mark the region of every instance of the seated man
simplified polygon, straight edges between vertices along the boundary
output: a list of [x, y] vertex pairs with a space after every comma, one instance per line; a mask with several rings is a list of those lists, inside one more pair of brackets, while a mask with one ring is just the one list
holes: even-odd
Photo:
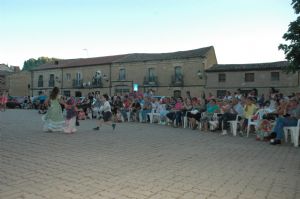
[[226, 135], [227, 133], [228, 127], [229, 129], [228, 121], [233, 120], [235, 120], [237, 115], [242, 116], [244, 111], [242, 106], [238, 99], [237, 98], [233, 98], [232, 100], [226, 108], [225, 110], [224, 108], [224, 113], [219, 119], [219, 124], [222, 124], [223, 122], [223, 130], [222, 135]]
[[283, 128], [287, 126], [296, 126], [297, 124], [298, 119], [300, 119], [300, 107], [299, 102], [295, 99], [290, 99], [290, 100], [286, 108], [286, 115], [285, 113], [284, 117], [278, 117], [276, 121], [276, 125], [275, 126], [274, 131], [276, 134], [276, 138], [270, 140], [270, 144], [274, 145], [279, 144], [281, 144], [281, 140], [283, 137], [284, 133]]

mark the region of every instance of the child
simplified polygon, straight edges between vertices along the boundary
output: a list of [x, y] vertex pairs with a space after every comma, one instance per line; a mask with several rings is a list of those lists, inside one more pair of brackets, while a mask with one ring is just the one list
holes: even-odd
[[73, 133], [77, 131], [75, 127], [77, 113], [77, 109], [75, 104], [75, 100], [73, 98], [69, 98], [71, 99], [68, 99], [66, 105], [68, 105], [64, 108], [66, 108], [66, 119], [65, 124], [66, 122], [66, 127], [64, 128], [64, 132], [67, 133]]

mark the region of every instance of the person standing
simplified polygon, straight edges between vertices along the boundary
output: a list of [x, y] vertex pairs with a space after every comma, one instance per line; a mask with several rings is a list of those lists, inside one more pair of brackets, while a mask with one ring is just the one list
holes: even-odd
[[5, 111], [6, 109], [6, 104], [8, 100], [8, 96], [7, 91], [3, 91], [0, 101], [1, 109], [1, 111]]
[[44, 126], [43, 130], [52, 132], [55, 131], [63, 131], [64, 129], [65, 120], [64, 119], [61, 106], [60, 104], [63, 104], [65, 107], [65, 104], [63, 100], [61, 100], [61, 96], [59, 94], [59, 89], [58, 87], [54, 87], [52, 91], [48, 100], [46, 100], [45, 104], [49, 107], [47, 112], [44, 116], [43, 114], [42, 120], [44, 121]]
[[76, 122], [77, 112], [78, 111], [76, 107], [75, 100], [71, 97], [67, 100], [66, 104], [67, 106], [65, 107], [66, 111], [66, 118], [65, 122], [66, 126], [65, 125], [64, 132], [67, 133], [73, 133], [77, 131], [76, 127], [75, 126]]
[[109, 102], [109, 98], [107, 94], [103, 94], [100, 99], [103, 103], [103, 104], [100, 108], [100, 113], [101, 111], [103, 116], [99, 121], [99, 122], [98, 126], [93, 129], [96, 130], [100, 130], [100, 127], [104, 124], [110, 125], [110, 122], [113, 129], [114, 130], [116, 126], [116, 124], [112, 122], [112, 115], [111, 106]]

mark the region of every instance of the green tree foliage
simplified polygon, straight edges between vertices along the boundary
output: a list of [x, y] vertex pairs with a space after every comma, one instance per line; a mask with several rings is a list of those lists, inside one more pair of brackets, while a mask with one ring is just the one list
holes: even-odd
[[[289, 25], [288, 31], [283, 35], [283, 39], [290, 42], [289, 44], [280, 44], [278, 48], [284, 51], [285, 55], [285, 57], [289, 63], [289, 65], [287, 69], [288, 72], [292, 72], [294, 73], [298, 70], [300, 69], [300, 16], [298, 16], [296, 20], [296, 21], [291, 22]], [[292, 0], [291, 4], [296, 14], [300, 14], [300, 0]]]
[[40, 57], [37, 59], [32, 58], [30, 59], [25, 61], [23, 65], [23, 69], [21, 70], [30, 70], [43, 64], [55, 61], [56, 60], [57, 60], [56, 58]]

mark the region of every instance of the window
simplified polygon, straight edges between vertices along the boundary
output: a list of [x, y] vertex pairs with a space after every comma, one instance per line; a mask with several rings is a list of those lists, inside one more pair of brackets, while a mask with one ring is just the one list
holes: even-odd
[[77, 81], [81, 80], [82, 76], [81, 78], [81, 74], [82, 73], [78, 72], [76, 74], [76, 80], [79, 80]]
[[125, 68], [123, 68], [119, 70], [119, 80], [126, 80], [126, 72]]
[[254, 82], [254, 73], [245, 73], [245, 82]]
[[75, 97], [82, 97], [82, 93], [79, 91], [75, 91]]
[[279, 72], [271, 72], [271, 81], [279, 81], [280, 79]]
[[51, 87], [54, 87], [55, 82], [54, 81], [54, 74], [50, 74], [49, 81], [49, 85], [47, 86]]
[[43, 87], [43, 75], [39, 75], [38, 82], [38, 87]]
[[149, 82], [151, 82], [155, 81], [155, 77], [154, 68], [148, 68], [148, 78]]
[[225, 82], [226, 80], [226, 74], [220, 73], [222, 74], [218, 74], [218, 78], [219, 82]]
[[64, 96], [68, 97], [72, 96], [70, 94], [70, 91], [68, 90], [64, 90], [66, 91], [63, 91]]
[[71, 75], [72, 74], [68, 73], [66, 75], [66, 80], [70, 81], [71, 79]]
[[180, 66], [176, 66], [178, 67], [175, 67], [175, 81], [182, 81], [182, 68]]
[[176, 90], [173, 92], [173, 96], [176, 98], [182, 97], [181, 96], [181, 91], [180, 90]]

